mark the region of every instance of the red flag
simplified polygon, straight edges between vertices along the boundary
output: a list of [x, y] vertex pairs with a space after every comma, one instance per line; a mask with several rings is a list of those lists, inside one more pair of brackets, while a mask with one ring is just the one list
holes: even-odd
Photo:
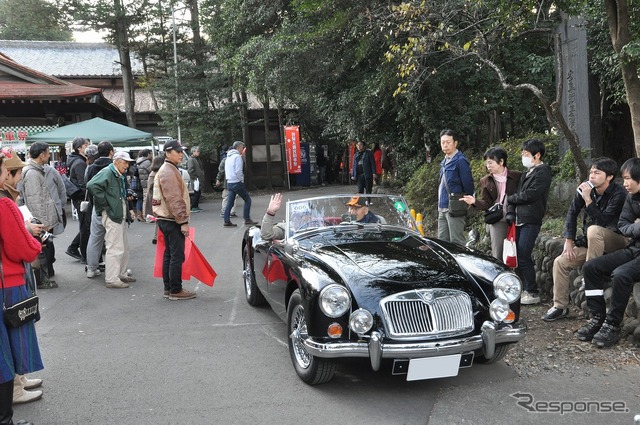
[[213, 287], [214, 282], [217, 275], [215, 271], [201, 252], [192, 241], [188, 240], [185, 245], [185, 250], [187, 242], [190, 246], [190, 255], [187, 257], [183, 266], [183, 274], [186, 268], [189, 275], [209, 286]]
[[273, 253], [271, 253], [269, 259], [263, 268], [262, 273], [268, 282], [272, 283], [275, 281], [288, 281], [287, 275], [284, 268], [282, 261], [277, 258]]
[[[181, 278], [183, 280], [189, 280], [194, 277], [209, 286], [213, 286], [214, 280], [217, 275], [202, 253], [192, 241], [195, 234], [195, 228], [190, 227], [189, 232], [189, 236], [185, 241], [185, 260], [183, 264]], [[157, 240], [153, 277], [162, 278], [162, 266], [165, 247], [165, 241], [163, 233], [159, 229]]]

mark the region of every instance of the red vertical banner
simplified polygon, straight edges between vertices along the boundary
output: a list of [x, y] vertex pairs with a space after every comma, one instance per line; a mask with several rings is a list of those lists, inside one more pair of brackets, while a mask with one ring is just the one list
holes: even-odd
[[352, 142], [349, 142], [348, 146], [349, 160], [348, 168], [350, 177], [352, 174], [353, 176], [353, 161], [355, 154], [356, 144]]
[[287, 164], [288, 172], [291, 174], [299, 174], [302, 172], [301, 165], [300, 137], [299, 126], [285, 126], [285, 145]]

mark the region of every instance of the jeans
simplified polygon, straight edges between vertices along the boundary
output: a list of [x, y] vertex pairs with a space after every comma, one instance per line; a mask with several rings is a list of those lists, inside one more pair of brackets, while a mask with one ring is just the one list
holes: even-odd
[[164, 289], [173, 294], [181, 292], [182, 288], [182, 269], [185, 258], [184, 254], [185, 242], [185, 237], [181, 230], [181, 226], [174, 221], [162, 220], [157, 220], [158, 227], [164, 236], [165, 242], [165, 249], [163, 257], [163, 265], [162, 269]]
[[94, 271], [98, 269], [100, 257], [101, 256], [104, 243], [104, 239], [106, 231], [102, 223], [101, 216], [97, 215], [94, 208], [86, 212], [91, 215], [90, 234], [87, 246], [87, 271]]
[[240, 196], [244, 201], [243, 216], [245, 220], [250, 220], [251, 199], [247, 190], [243, 182], [238, 182], [234, 183], [228, 183], [227, 188], [229, 192], [229, 197], [227, 201], [227, 205], [224, 214], [224, 219], [225, 223], [230, 222], [230, 212], [235, 203], [236, 195]]
[[541, 229], [541, 225], [527, 224], [516, 226], [516, 239], [517, 257], [518, 265], [516, 269], [516, 274], [520, 277], [523, 282], [525, 291], [532, 294], [537, 294], [539, 293], [533, 259], [533, 251], [537, 237]]
[[606, 321], [613, 326], [619, 326], [622, 322], [623, 316], [635, 283], [640, 280], [640, 250], [634, 247], [624, 249], [587, 261], [583, 268], [583, 276], [585, 283], [585, 293], [588, 307], [592, 315], [603, 315], [606, 310], [606, 304], [604, 298], [604, 290], [607, 286], [607, 281], [611, 278], [612, 293], [611, 300], [611, 308], [606, 317]]

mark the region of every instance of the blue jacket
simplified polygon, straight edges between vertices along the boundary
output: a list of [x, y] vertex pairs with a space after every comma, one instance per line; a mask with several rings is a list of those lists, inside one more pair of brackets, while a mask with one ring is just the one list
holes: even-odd
[[357, 164], [360, 156], [364, 154], [363, 161], [363, 170], [365, 178], [373, 178], [373, 173], [374, 175], [376, 169], [375, 164], [375, 160], [373, 154], [369, 149], [365, 149], [365, 151], [363, 152], [356, 151], [354, 155], [352, 166], [352, 175], [355, 179], [357, 176]]
[[[440, 165], [439, 179], [439, 197], [438, 208], [449, 208], [448, 193], [457, 193], [474, 194], [474, 183], [468, 159], [464, 156], [462, 152], [458, 151], [448, 163], [444, 158]], [[447, 185], [440, 184], [444, 175]], [[449, 191], [447, 193], [447, 186]]]

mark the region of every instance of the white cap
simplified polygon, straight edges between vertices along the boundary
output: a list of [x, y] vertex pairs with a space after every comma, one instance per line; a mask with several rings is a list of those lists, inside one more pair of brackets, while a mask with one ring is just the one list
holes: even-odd
[[119, 151], [115, 153], [112, 159], [115, 160], [119, 159], [124, 160], [128, 162], [132, 162], [134, 161], [129, 155], [126, 151]]

